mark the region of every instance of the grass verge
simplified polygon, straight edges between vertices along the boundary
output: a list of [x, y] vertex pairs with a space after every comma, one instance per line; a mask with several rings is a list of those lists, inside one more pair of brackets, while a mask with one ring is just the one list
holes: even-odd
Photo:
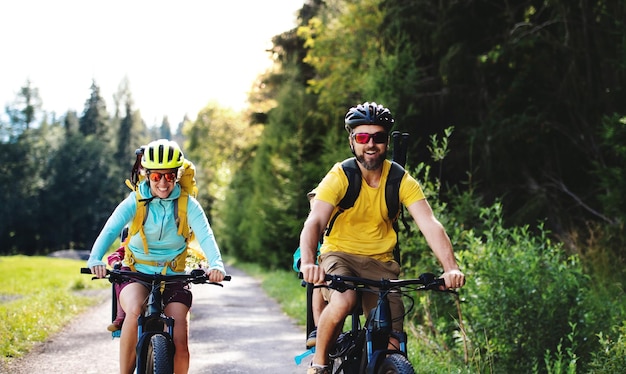
[[78, 314], [98, 301], [98, 298], [84, 291], [91, 289], [104, 289], [110, 287], [107, 282], [91, 282], [90, 277], [79, 272], [79, 268], [84, 265], [85, 261], [45, 257], [17, 255], [19, 256], [0, 256], [0, 353], [3, 361], [24, 355], [37, 343], [45, 341], [48, 337], [58, 331]]

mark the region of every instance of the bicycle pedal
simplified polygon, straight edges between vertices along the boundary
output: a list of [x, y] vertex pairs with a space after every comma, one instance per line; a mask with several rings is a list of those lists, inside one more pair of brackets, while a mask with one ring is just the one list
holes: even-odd
[[314, 354], [315, 352], [315, 347], [313, 347], [309, 349], [301, 354], [294, 357], [294, 358], [296, 365], [300, 365], [303, 359], [310, 355]]

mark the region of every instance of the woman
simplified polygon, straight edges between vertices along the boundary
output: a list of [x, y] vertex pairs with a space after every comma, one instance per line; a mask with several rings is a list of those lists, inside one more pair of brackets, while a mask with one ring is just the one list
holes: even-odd
[[[126, 258], [133, 257], [136, 271], [151, 274], [157, 273], [172, 274], [180, 273], [182, 269], [169, 265], [186, 250], [186, 237], [178, 233], [176, 210], [177, 199], [181, 194], [181, 187], [178, 182], [185, 157], [177, 143], [165, 139], [161, 139], [150, 143], [145, 148], [140, 162], [146, 177], [128, 197], [121, 202], [109, 218], [93, 246], [87, 265], [96, 276], [102, 279], [106, 274], [106, 267], [102, 259], [119, 234], [133, 219], [137, 211], [138, 204], [148, 204], [147, 211], [142, 233], [131, 234], [126, 250]], [[122, 327], [120, 343], [120, 373], [132, 373], [135, 367], [137, 336], [137, 320], [144, 308], [149, 292], [148, 288], [140, 283], [130, 282], [124, 284], [119, 297], [119, 301], [126, 314]], [[164, 292], [165, 314], [175, 319], [174, 332], [175, 355], [174, 360], [174, 371], [178, 374], [187, 373], [189, 368], [188, 334], [189, 330], [189, 312], [192, 302], [192, 293], [187, 287], [172, 285], [168, 285]], [[219, 249], [215, 240], [208, 220], [197, 200], [190, 196], [187, 205], [187, 220], [207, 259], [209, 267], [205, 270], [210, 281], [221, 282], [224, 278], [225, 272]], [[146, 242], [148, 248], [143, 248]], [[141, 198], [135, 196], [139, 193]]]

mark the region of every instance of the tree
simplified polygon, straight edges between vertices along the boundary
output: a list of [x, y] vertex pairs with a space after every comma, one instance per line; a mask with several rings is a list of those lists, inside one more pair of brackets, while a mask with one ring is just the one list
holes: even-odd
[[221, 108], [216, 103], [210, 103], [199, 112], [195, 121], [187, 123], [183, 130], [184, 135], [187, 140], [183, 148], [186, 157], [194, 163], [197, 169], [197, 176], [200, 192], [198, 198], [210, 217], [215, 211], [214, 204], [216, 200], [223, 200], [226, 189], [234, 172], [238, 169], [238, 165], [245, 156], [244, 151], [256, 138], [259, 134], [259, 127], [249, 127], [239, 114], [229, 109]]
[[159, 129], [159, 138], [168, 139], [172, 139], [171, 125], [167, 116], [164, 116], [162, 120], [161, 125]]
[[107, 126], [108, 115], [105, 102], [100, 95], [100, 89], [94, 80], [92, 81], [90, 98], [86, 101], [84, 110], [79, 122], [79, 131], [85, 136], [91, 135], [100, 136], [106, 136], [108, 127]]
[[31, 81], [27, 80], [24, 86], [21, 87], [17, 94], [13, 104], [4, 108], [9, 120], [8, 126], [3, 130], [4, 134], [0, 134], [4, 137], [10, 138], [14, 138], [31, 128], [42, 108], [42, 101], [40, 97], [38, 88], [34, 87]]
[[123, 196], [124, 190], [128, 191], [124, 185], [120, 167], [114, 160], [108, 144], [100, 139], [78, 133], [67, 138], [47, 164], [46, 188], [42, 192], [42, 217], [45, 222], [55, 222], [42, 227], [42, 237], [46, 239], [46, 247], [53, 249], [72, 248], [89, 249], [106, 220]]
[[42, 199], [46, 185], [46, 178], [50, 171], [47, 167], [47, 162], [55, 153], [60, 141], [63, 137], [63, 130], [59, 124], [53, 124], [49, 126], [41, 126], [26, 130], [10, 142], [0, 143], [0, 197], [4, 202], [0, 208], [0, 253], [8, 254], [21, 253], [30, 255], [45, 252], [46, 248], [45, 243], [46, 239], [42, 232], [44, 227], [48, 227], [52, 221], [44, 220], [41, 213], [44, 207]]
[[74, 134], [77, 134], [79, 130], [79, 119], [75, 111], [67, 111], [66, 114], [63, 119], [63, 128], [64, 126], [66, 136], [70, 136]]

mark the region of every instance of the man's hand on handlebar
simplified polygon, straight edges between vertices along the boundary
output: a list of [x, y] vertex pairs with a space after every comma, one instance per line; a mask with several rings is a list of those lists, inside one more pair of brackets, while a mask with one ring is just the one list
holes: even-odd
[[442, 277], [445, 281], [446, 288], [451, 289], [456, 289], [460, 288], [465, 285], [465, 275], [458, 269], [454, 269], [443, 273]]
[[303, 280], [309, 283], [318, 284], [325, 282], [325, 272], [323, 268], [317, 265], [313, 264], [301, 264], [300, 270], [303, 276]]

